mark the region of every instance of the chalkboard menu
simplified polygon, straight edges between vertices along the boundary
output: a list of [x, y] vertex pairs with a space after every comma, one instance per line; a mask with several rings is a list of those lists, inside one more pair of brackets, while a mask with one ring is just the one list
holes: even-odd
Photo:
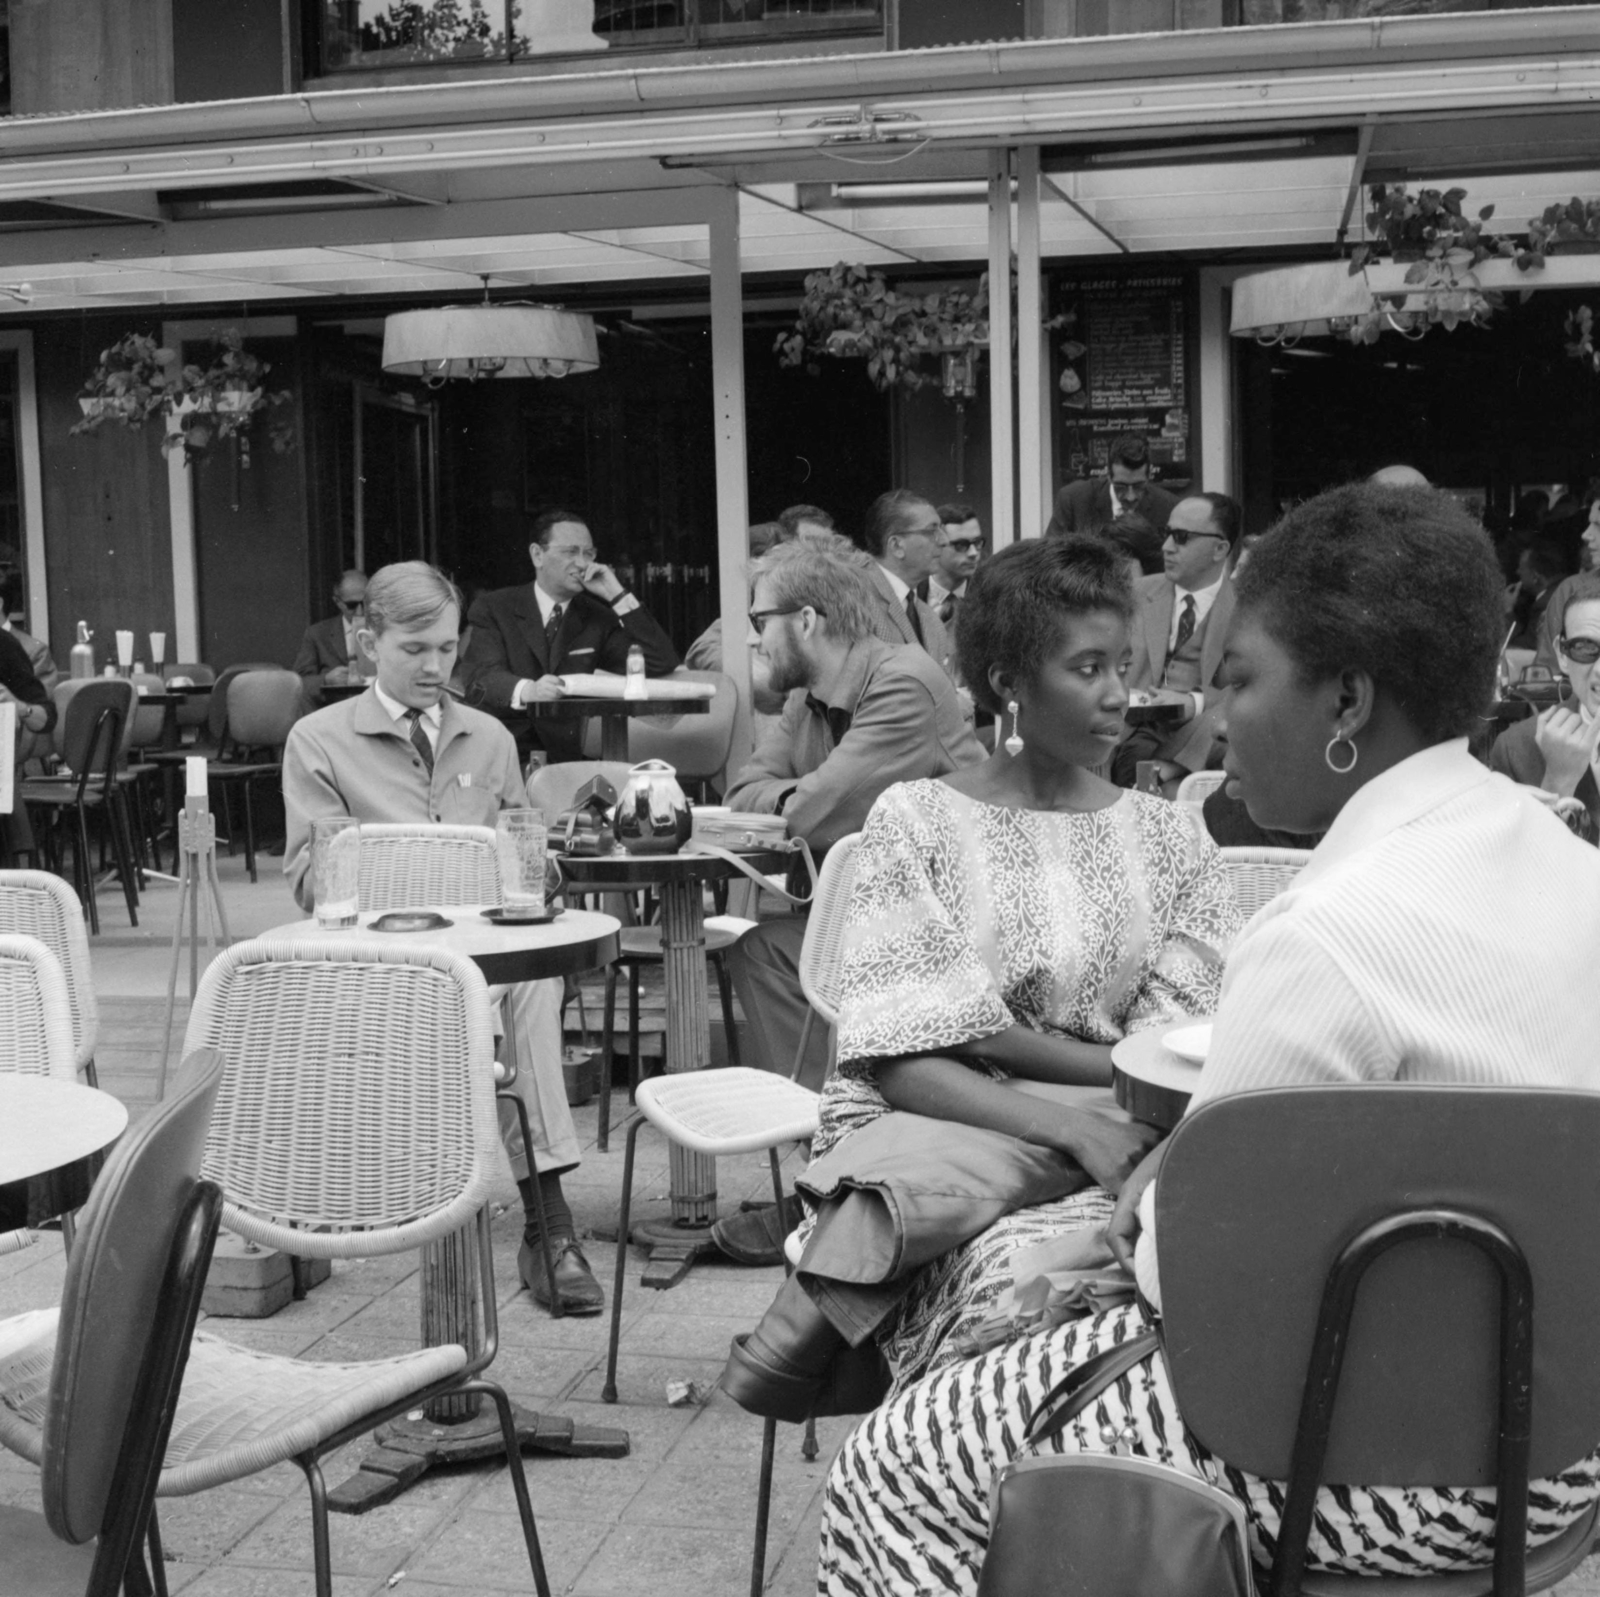
[[1078, 477], [1107, 472], [1111, 445], [1124, 431], [1137, 430], [1148, 436], [1156, 479], [1187, 482], [1192, 475], [1188, 342], [1190, 281], [1182, 272], [1148, 272], [1123, 275], [1062, 275], [1055, 282], [1056, 324], [1052, 333], [1058, 421], [1057, 460], [1064, 472]]

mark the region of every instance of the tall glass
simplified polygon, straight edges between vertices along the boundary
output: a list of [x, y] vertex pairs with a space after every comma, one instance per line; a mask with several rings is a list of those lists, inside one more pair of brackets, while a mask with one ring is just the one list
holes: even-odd
[[497, 860], [503, 909], [519, 916], [542, 915], [545, 911], [545, 877], [547, 858], [547, 830], [542, 812], [529, 807], [501, 810], [496, 821]]
[[358, 914], [358, 876], [360, 829], [357, 821], [347, 815], [314, 820], [312, 824], [312, 877], [315, 920], [323, 928], [348, 928], [356, 925]]

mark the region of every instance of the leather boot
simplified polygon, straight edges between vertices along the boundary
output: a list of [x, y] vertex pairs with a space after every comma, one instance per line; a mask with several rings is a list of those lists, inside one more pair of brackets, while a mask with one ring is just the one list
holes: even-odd
[[756, 1330], [734, 1338], [721, 1383], [724, 1390], [743, 1408], [762, 1417], [802, 1422], [820, 1395], [828, 1388], [830, 1371], [837, 1355], [848, 1348], [844, 1340], [808, 1296], [793, 1275], [786, 1279]]

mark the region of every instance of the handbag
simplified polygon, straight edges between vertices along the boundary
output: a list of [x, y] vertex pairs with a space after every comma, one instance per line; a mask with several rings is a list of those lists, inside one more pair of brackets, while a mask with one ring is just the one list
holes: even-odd
[[[694, 806], [691, 811], [692, 832], [683, 852], [715, 855], [730, 863], [764, 892], [774, 893], [795, 907], [809, 906], [816, 890], [817, 872], [814, 858], [805, 839], [789, 838], [784, 817], [774, 814], [731, 810], [718, 806]], [[780, 887], [740, 855], [737, 850], [783, 851], [791, 856], [785, 886]]]
[[602, 776], [594, 776], [574, 793], [572, 805], [557, 816], [552, 831], [552, 838], [560, 840], [559, 851], [567, 855], [594, 856], [612, 853], [614, 844], [609, 815], [617, 801], [616, 789]]
[[[1238, 1500], [1206, 1482], [1143, 1458], [1105, 1454], [1067, 1453], [1014, 1459], [997, 1474], [992, 1491], [990, 1540], [978, 1587], [978, 1597], [1250, 1597], [1254, 1591], [1244, 1510]], [[1051, 1438], [1089, 1407], [1109, 1386], [1160, 1346], [1158, 1333], [1150, 1331], [1104, 1350], [1073, 1370], [1046, 1395], [1027, 1420], [1021, 1444], [1025, 1447]]]

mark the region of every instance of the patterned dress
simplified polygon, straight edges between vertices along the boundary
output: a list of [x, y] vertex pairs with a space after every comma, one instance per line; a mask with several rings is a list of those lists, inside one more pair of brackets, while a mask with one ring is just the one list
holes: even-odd
[[[1220, 989], [1222, 957], [1240, 923], [1218, 852], [1173, 804], [1132, 791], [1098, 812], [1070, 813], [1014, 809], [969, 798], [939, 780], [891, 786], [877, 801], [863, 830], [845, 933], [837, 1072], [824, 1091], [817, 1156], [891, 1109], [876, 1086], [873, 1061], [971, 1043], [1020, 1023], [1042, 1033], [1109, 1045], [1136, 1029], [1212, 1012]], [[926, 1268], [880, 1337], [900, 1388], [953, 1355], [950, 1336], [981, 1318], [1009, 1282], [1009, 1254], [1062, 1231], [1103, 1223], [1110, 1211], [1106, 1194], [1093, 1189], [1013, 1214]], [[998, 1080], [1009, 1076], [1000, 1066], [966, 1058], [971, 1068]]]

